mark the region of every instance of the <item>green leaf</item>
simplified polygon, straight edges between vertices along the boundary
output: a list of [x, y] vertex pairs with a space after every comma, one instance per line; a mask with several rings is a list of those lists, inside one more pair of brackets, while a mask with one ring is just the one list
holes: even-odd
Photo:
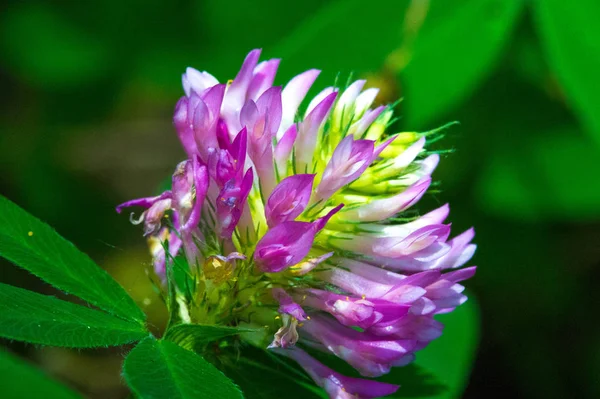
[[420, 29], [413, 45], [409, 63], [401, 74], [405, 94], [404, 113], [406, 117], [406, 124], [412, 128], [421, 128], [455, 108], [472, 93], [480, 82], [491, 70], [502, 51], [504, 45], [510, 39], [511, 33], [523, 4], [521, 1], [483, 0], [469, 0], [467, 1], [455, 1], [431, 2], [428, 16]]
[[4, 257], [54, 286], [71, 294], [75, 295], [96, 306], [108, 312], [130, 320], [143, 322], [145, 315], [137, 306], [133, 300], [115, 280], [104, 270], [98, 266], [85, 254], [81, 252], [71, 243], [56, 233], [52, 228], [31, 215], [4, 197], [0, 195], [0, 256]]
[[[479, 313], [477, 304], [471, 294], [469, 300], [451, 313], [437, 316], [436, 319], [445, 324], [443, 335], [417, 354], [415, 365], [419, 366], [432, 373], [442, 383], [447, 386], [447, 389], [433, 395], [420, 395], [419, 398], [426, 399], [451, 399], [461, 397], [469, 378], [479, 339]], [[394, 397], [403, 397], [401, 388]]]
[[596, 141], [600, 144], [600, 93], [595, 84], [600, 66], [600, 26], [597, 21], [597, 17], [600, 12], [600, 2], [593, 0], [583, 0], [573, 4], [559, 0], [540, 0], [534, 2], [537, 27], [547, 54], [548, 62], [560, 81], [571, 104]]
[[519, 140], [514, 140], [514, 144], [498, 148], [483, 171], [477, 189], [480, 206], [489, 213], [520, 220], [587, 220], [600, 217], [600, 186], [590, 183], [590, 172], [597, 169], [597, 161], [600, 157], [600, 148], [594, 145], [591, 140], [575, 127], [546, 131], [538, 135], [521, 135], [515, 133]]
[[124, 375], [127, 382], [135, 394], [141, 398], [167, 398], [172, 399], [183, 398], [217, 398], [221, 399], [242, 398], [242, 394], [236, 385], [211, 364], [195, 353], [182, 348], [176, 344], [168, 341], [158, 341], [152, 338], [147, 338], [135, 347], [128, 355], [124, 363]]
[[26, 362], [3, 350], [0, 350], [0, 374], [2, 382], [2, 397], [7, 399], [12, 398], [20, 398], [75, 399], [82, 397], [58, 382], [53, 380], [47, 376], [40, 370], [30, 365]]
[[189, 350], [194, 350], [198, 345], [202, 345], [227, 337], [240, 334], [241, 333], [252, 333], [260, 330], [250, 328], [234, 327], [211, 325], [189, 324], [179, 324], [169, 329], [165, 335], [165, 339], [169, 340]]
[[104, 312], [57, 299], [53, 297], [40, 294], [0, 283], [0, 336], [5, 338], [45, 345], [83, 348], [126, 344], [142, 339], [149, 335], [140, 324], [113, 316]]

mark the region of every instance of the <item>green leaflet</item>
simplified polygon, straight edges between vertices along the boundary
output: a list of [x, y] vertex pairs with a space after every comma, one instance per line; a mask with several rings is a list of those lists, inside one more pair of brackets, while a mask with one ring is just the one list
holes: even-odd
[[148, 336], [148, 332], [138, 323], [124, 320], [101, 311], [78, 305], [48, 296], [0, 283], [0, 336], [5, 338], [45, 345], [80, 348], [120, 345], [133, 342]]
[[403, 111], [406, 117], [406, 125], [413, 129], [423, 128], [446, 112], [457, 106], [475, 89], [477, 85], [490, 71], [501, 52], [504, 45], [510, 38], [511, 32], [523, 5], [523, 1], [481, 0], [456, 1], [430, 2], [430, 9], [411, 49], [410, 61], [401, 74], [406, 100]]
[[141, 399], [150, 398], [167, 398], [171, 399], [200, 398], [217, 398], [221, 399], [242, 398], [242, 394], [236, 385], [211, 364], [195, 353], [182, 348], [176, 344], [168, 341], [158, 341], [153, 338], [147, 338], [134, 348], [129, 354], [125, 361], [123, 371], [126, 381], [136, 395]]
[[600, 92], [595, 84], [600, 66], [600, 27], [597, 21], [597, 17], [600, 10], [600, 2], [593, 0], [586, 0], [578, 1], [575, 5], [568, 2], [557, 0], [539, 0], [534, 2], [537, 27], [551, 68], [556, 74], [575, 110], [592, 135], [598, 145], [600, 142]]
[[108, 312], [130, 320], [141, 322], [145, 319], [145, 315], [137, 306], [133, 300], [117, 282], [104, 270], [98, 266], [85, 254], [81, 252], [71, 243], [56, 233], [52, 228], [31, 215], [4, 197], [0, 195], [0, 255], [44, 280], [55, 287], [77, 296], [94, 305]]
[[168, 330], [165, 336], [166, 339], [175, 343], [189, 350], [193, 350], [199, 345], [203, 345], [222, 338], [235, 335], [242, 333], [255, 332], [259, 330], [258, 329], [230, 327], [213, 325], [185, 324], [181, 324], [173, 327]]
[[2, 379], [1, 394], [4, 399], [16, 398], [77, 399], [82, 397], [58, 382], [51, 379], [41, 371], [3, 350], [0, 350], [0, 375]]

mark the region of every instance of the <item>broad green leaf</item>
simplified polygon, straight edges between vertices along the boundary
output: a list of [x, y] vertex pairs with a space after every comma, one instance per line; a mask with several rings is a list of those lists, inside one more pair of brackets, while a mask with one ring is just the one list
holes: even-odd
[[[461, 397], [469, 379], [479, 339], [479, 329], [480, 325], [478, 308], [474, 298], [471, 294], [468, 301], [451, 313], [437, 316], [436, 318], [445, 325], [443, 335], [417, 354], [416, 365], [422, 367], [432, 373], [442, 383], [448, 388], [435, 394], [419, 395], [421, 399], [451, 399]], [[394, 397], [403, 397], [401, 388]]]
[[258, 330], [250, 328], [231, 327], [211, 325], [189, 324], [180, 324], [170, 328], [165, 335], [165, 339], [172, 341], [187, 349], [192, 350], [199, 345], [204, 345], [213, 341], [242, 333], [256, 332]]
[[539, 0], [534, 2], [537, 27], [547, 54], [548, 62], [560, 81], [571, 104], [594, 138], [600, 144], [600, 92], [595, 84], [600, 68], [600, 26], [598, 22], [598, 16], [600, 12], [600, 3], [595, 0], [585, 0], [579, 1], [575, 4], [559, 0]]
[[481, 0], [454, 1], [430, 2], [429, 15], [418, 32], [417, 38], [410, 49], [410, 61], [401, 74], [405, 101], [403, 111], [406, 117], [406, 124], [412, 128], [421, 128], [427, 126], [436, 118], [446, 115], [470, 95], [481, 81], [491, 70], [503, 49], [519, 16], [523, 1]]
[[242, 398], [242, 394], [236, 385], [211, 364], [195, 353], [182, 348], [176, 344], [169, 341], [158, 341], [152, 338], [147, 338], [139, 344], [130, 352], [125, 361], [123, 370], [126, 381], [135, 394], [140, 398], [167, 398], [171, 399], [200, 398], [217, 398], [221, 399]]
[[40, 370], [4, 350], [0, 350], [0, 374], [2, 382], [0, 390], [2, 397], [7, 399], [18, 398], [76, 399], [82, 397], [58, 382], [53, 380], [47, 376]]
[[597, 162], [600, 157], [600, 150], [593, 142], [574, 127], [545, 132], [541, 135], [524, 137], [518, 141], [518, 145], [501, 148], [495, 153], [482, 173], [477, 188], [481, 207], [488, 212], [504, 217], [533, 221], [538, 220], [587, 220], [600, 217], [600, 187], [596, 184], [590, 184], [590, 173], [598, 168]]
[[5, 338], [45, 345], [83, 348], [88, 347], [113, 346], [134, 342], [149, 335], [139, 323], [124, 320], [101, 311], [78, 305], [48, 296], [0, 283], [0, 336]]
[[75, 295], [96, 306], [108, 312], [130, 320], [143, 321], [145, 316], [132, 299], [118, 283], [104, 270], [98, 266], [85, 254], [81, 252], [71, 243], [56, 233], [52, 228], [31, 215], [4, 197], [0, 195], [0, 255], [44, 280], [48, 283], [71, 294]]

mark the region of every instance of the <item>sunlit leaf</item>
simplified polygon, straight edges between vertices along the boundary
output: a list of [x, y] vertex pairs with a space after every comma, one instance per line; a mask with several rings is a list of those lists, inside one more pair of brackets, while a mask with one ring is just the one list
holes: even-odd
[[1, 393], [3, 398], [24, 398], [73, 399], [82, 397], [58, 382], [53, 380], [47, 376], [41, 371], [3, 350], [0, 350], [0, 374], [2, 382]]
[[158, 341], [152, 338], [148, 338], [143, 341], [130, 352], [124, 363], [124, 375], [127, 382], [138, 398], [146, 398], [215, 398], [226, 399], [243, 397], [238, 387], [211, 364], [195, 353], [182, 348], [176, 344], [169, 341]]
[[407, 125], [414, 129], [426, 126], [436, 118], [449, 115], [449, 111], [458, 107], [465, 98], [474, 91], [477, 85], [490, 72], [508, 40], [523, 5], [523, 1], [481, 0], [456, 1], [430, 2], [429, 15], [418, 32], [415, 42], [409, 49], [409, 62], [401, 75], [405, 101], [403, 111], [406, 117]]
[[118, 345], [134, 342], [149, 335], [139, 323], [124, 320], [101, 311], [82, 306], [12, 286], [0, 284], [0, 336], [5, 338], [45, 345], [81, 348]]
[[548, 62], [560, 81], [571, 104], [594, 138], [600, 144], [600, 92], [593, 82], [597, 81], [598, 72], [600, 68], [600, 26], [597, 21], [600, 10], [600, 2], [593, 0], [578, 1], [576, 5], [558, 0], [534, 1], [537, 26], [548, 57]]
[[55, 287], [77, 296], [98, 307], [111, 313], [127, 319], [141, 321], [145, 319], [144, 313], [138, 308], [133, 300], [117, 282], [104, 270], [99, 267], [85, 254], [81, 252], [71, 243], [56, 233], [52, 228], [31, 215], [4, 197], [0, 196], [0, 255], [44, 280]]

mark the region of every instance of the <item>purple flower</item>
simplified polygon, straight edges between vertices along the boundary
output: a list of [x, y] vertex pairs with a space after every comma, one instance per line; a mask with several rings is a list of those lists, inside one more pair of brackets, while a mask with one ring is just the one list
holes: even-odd
[[437, 314], [450, 312], [467, 300], [462, 282], [475, 274], [476, 266], [461, 268], [475, 255], [474, 229], [452, 235], [448, 204], [420, 216], [416, 205], [428, 190], [441, 157], [427, 150], [428, 140], [440, 138], [439, 129], [425, 133], [407, 132], [391, 134], [393, 107], [377, 104], [378, 88], [365, 88], [365, 80], [352, 81], [343, 89], [328, 86], [311, 99], [304, 99], [320, 73], [313, 69], [301, 73], [281, 87], [273, 85], [280, 60], [274, 59], [259, 62], [260, 49], [248, 53], [236, 77], [228, 83], [220, 83], [213, 75], [189, 67], [181, 77], [185, 95], [176, 104], [173, 123], [188, 158], [177, 166], [172, 181], [172, 190], [157, 196], [128, 201], [116, 208], [119, 213], [124, 207], [139, 206], [145, 210], [134, 223], [143, 223], [157, 273], [164, 280], [166, 264], [183, 249], [196, 285], [190, 297], [177, 292], [180, 309], [190, 322], [232, 325], [247, 323], [268, 330], [273, 339], [241, 337], [295, 360], [331, 398], [372, 398], [394, 393], [398, 386], [342, 376], [318, 362], [297, 346], [309, 347], [339, 357], [366, 376], [374, 377], [411, 362], [418, 352], [443, 333], [443, 325], [435, 319]]

